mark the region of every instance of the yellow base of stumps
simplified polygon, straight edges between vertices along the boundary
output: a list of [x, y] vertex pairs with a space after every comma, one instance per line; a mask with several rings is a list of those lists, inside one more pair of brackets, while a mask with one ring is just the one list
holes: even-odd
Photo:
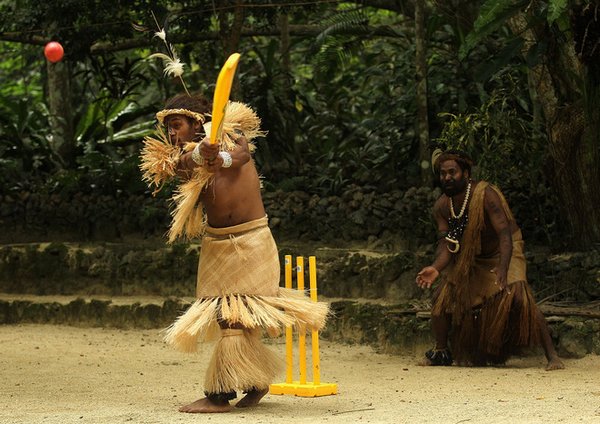
[[292, 383], [283, 383], [271, 384], [269, 388], [269, 393], [273, 395], [293, 395], [301, 397], [317, 397], [337, 394], [337, 384], [331, 383], [327, 383], [313, 384], [312, 382], [308, 382], [305, 384], [301, 384], [297, 381]]

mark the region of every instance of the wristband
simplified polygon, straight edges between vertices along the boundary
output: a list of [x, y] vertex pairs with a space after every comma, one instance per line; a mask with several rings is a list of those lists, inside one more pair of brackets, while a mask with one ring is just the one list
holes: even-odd
[[202, 166], [204, 161], [200, 153], [200, 144], [199, 142], [193, 150], [192, 149], [192, 153], [191, 157], [193, 161], [194, 162], [198, 165]]
[[219, 154], [223, 160], [223, 164], [222, 166], [223, 168], [227, 168], [231, 167], [233, 161], [230, 153], [224, 151], [220, 151]]

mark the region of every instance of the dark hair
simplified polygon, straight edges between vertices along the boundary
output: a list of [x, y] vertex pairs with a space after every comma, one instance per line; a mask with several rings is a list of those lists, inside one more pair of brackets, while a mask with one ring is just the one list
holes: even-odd
[[197, 95], [179, 94], [167, 100], [165, 104], [165, 109], [187, 109], [191, 111], [196, 112], [203, 114], [207, 114], [211, 112], [211, 102], [206, 98], [202, 95], [198, 94]]
[[459, 150], [448, 150], [439, 155], [435, 163], [435, 168], [436, 174], [439, 174], [441, 164], [446, 161], [450, 160], [454, 160], [458, 165], [461, 169], [462, 172], [468, 171], [470, 176], [472, 173], [472, 166], [474, 165], [474, 161], [471, 158], [466, 152]]

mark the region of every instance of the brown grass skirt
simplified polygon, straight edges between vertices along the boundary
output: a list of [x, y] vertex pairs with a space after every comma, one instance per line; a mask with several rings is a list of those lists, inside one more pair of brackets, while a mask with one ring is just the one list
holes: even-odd
[[[450, 336], [450, 346], [455, 360], [458, 364], [480, 366], [488, 364], [503, 364], [510, 356], [519, 352], [522, 348], [535, 346], [540, 344], [538, 320], [537, 319], [538, 309], [527, 281], [520, 281], [511, 284], [505, 289], [478, 306], [473, 308], [460, 317], [452, 316], [452, 328]], [[444, 290], [439, 290], [434, 301], [434, 310], [448, 311], [452, 310], [451, 305], [447, 304], [451, 296], [439, 296]]]

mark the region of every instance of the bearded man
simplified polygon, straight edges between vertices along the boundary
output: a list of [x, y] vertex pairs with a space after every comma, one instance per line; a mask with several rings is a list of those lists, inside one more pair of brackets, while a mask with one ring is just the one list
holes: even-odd
[[526, 278], [526, 263], [521, 232], [504, 197], [498, 188], [484, 181], [471, 180], [472, 160], [462, 151], [448, 151], [440, 155], [434, 163], [443, 193], [434, 205], [433, 214], [438, 227], [439, 239], [434, 262], [420, 271], [415, 282], [422, 288], [430, 288], [443, 270], [445, 275], [433, 295], [431, 322], [436, 344], [435, 348], [426, 352], [423, 365], [449, 366], [455, 361], [460, 365], [475, 366], [505, 363], [509, 356], [518, 352], [520, 348], [541, 345], [547, 359], [547, 371], [565, 368], [553, 345], [545, 318], [536, 305]]

